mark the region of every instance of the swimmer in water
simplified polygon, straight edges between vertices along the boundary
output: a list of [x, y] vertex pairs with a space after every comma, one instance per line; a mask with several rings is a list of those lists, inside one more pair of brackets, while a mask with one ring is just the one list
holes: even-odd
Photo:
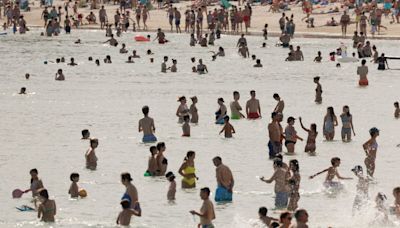
[[133, 50], [132, 52], [132, 56], [130, 57], [135, 58], [140, 58], [140, 56], [135, 53], [137, 53], [136, 50]]
[[143, 118], [139, 120], [138, 129], [139, 132], [143, 132], [143, 136], [142, 140], [144, 143], [155, 142], [157, 141], [157, 139], [154, 135], [155, 131], [155, 128], [154, 119], [148, 116], [149, 112], [149, 108], [148, 106], [144, 106], [142, 109], [142, 112], [144, 116]]
[[73, 198], [78, 198], [79, 196], [79, 188], [77, 183], [79, 180], [79, 174], [77, 173], [73, 173], [70, 175], [70, 179], [72, 183], [71, 182], [70, 188], [68, 194], [70, 194], [70, 197]]
[[175, 197], [176, 191], [176, 185], [175, 176], [172, 172], [168, 172], [166, 175], [167, 180], [170, 182], [170, 183], [167, 194], [167, 199], [170, 201], [172, 201], [176, 199]]
[[100, 62], [99, 59], [96, 59], [95, 62], [96, 65], [99, 66], [100, 66]]
[[65, 77], [62, 71], [62, 69], [58, 69], [58, 70], [55, 76], [55, 80], [60, 81], [64, 81], [65, 79]]
[[334, 181], [332, 180], [336, 177], [340, 180], [350, 180], [354, 178], [351, 178], [343, 177], [338, 173], [337, 169], [340, 165], [341, 161], [340, 158], [336, 157], [335, 157], [331, 159], [331, 162], [332, 166], [328, 168], [309, 177], [311, 179], [312, 179], [321, 174], [327, 172], [327, 175], [324, 182], [324, 186], [327, 188], [334, 187], [332, 188], [337, 188], [341, 186], [340, 182]]
[[138, 197], [138, 193], [137, 189], [132, 183], [132, 179], [130, 173], [122, 173], [121, 176], [121, 182], [126, 188], [126, 190], [122, 198], [122, 200], [128, 200], [129, 202], [129, 208], [134, 210], [137, 211], [137, 215], [136, 216], [140, 217], [142, 212], [140, 206]]
[[154, 55], [154, 54], [149, 48], [146, 53], [148, 54], [146, 55]]
[[146, 173], [150, 176], [155, 176], [157, 172], [158, 169], [156, 157], [158, 152], [156, 146], [151, 146], [150, 149], [151, 156], [149, 158], [148, 165], [148, 169], [147, 167]]
[[119, 51], [121, 55], [122, 54], [128, 53], [128, 49], [127, 51], [126, 46], [124, 42], [122, 45], [122, 47]]
[[256, 60], [256, 64], [252, 66], [258, 68], [263, 67], [262, 63], [261, 65], [261, 61], [262, 60], [258, 59]]
[[166, 172], [168, 165], [168, 161], [164, 156], [165, 150], [166, 152], [166, 147], [164, 142], [161, 142], [157, 144], [157, 147], [158, 153], [156, 157], [157, 163], [158, 168], [157, 173], [158, 176], [164, 176]]
[[295, 145], [298, 139], [302, 141], [303, 141], [303, 139], [297, 135], [297, 133], [294, 127], [295, 119], [294, 117], [289, 117], [287, 120], [288, 125], [287, 126], [285, 129], [284, 133], [285, 137], [285, 145], [287, 149], [289, 154], [294, 154], [295, 150]]
[[81, 44], [81, 40], [79, 38], [78, 40], [73, 43], [77, 44]]
[[183, 132], [182, 137], [190, 137], [190, 127], [189, 123], [190, 119], [189, 115], [187, 115], [183, 117], [183, 120], [184, 122], [182, 126], [182, 130]]
[[363, 172], [363, 170], [361, 166], [357, 165], [351, 170], [355, 175], [358, 179], [356, 194], [353, 204], [353, 217], [355, 213], [355, 212], [359, 210], [368, 203], [368, 194], [369, 182], [368, 178], [364, 177]]
[[319, 84], [320, 77], [316, 76], [318, 77], [314, 77], [314, 83], [317, 84], [317, 88], [315, 88], [315, 103], [320, 104], [322, 103], [322, 87], [320, 83]]
[[56, 204], [54, 200], [50, 200], [49, 198], [48, 191], [45, 189], [43, 188], [39, 190], [39, 200], [41, 203], [38, 208], [38, 218], [39, 218], [44, 222], [55, 222], [56, 208]]
[[132, 56], [128, 56], [128, 61], [127, 59], [126, 63], [136, 63], [132, 60]]
[[198, 99], [195, 95], [194, 97], [191, 97], [192, 103], [189, 109], [189, 112], [191, 116], [190, 122], [196, 124], [197, 124], [199, 119], [198, 112], [196, 105], [198, 101]]
[[395, 112], [394, 111], [394, 116], [397, 120], [400, 116], [400, 111], [399, 102], [395, 101], [397, 102], [394, 102]]
[[322, 51], [318, 51], [317, 56], [314, 58], [314, 62], [320, 63], [322, 59], [321, 52]]
[[168, 56], [164, 56], [163, 63], [161, 65], [161, 71], [162, 73], [166, 73], [167, 72], [167, 68], [166, 64], [168, 60]]
[[260, 207], [258, 211], [258, 213], [260, 221], [268, 227], [270, 227], [271, 222], [276, 221], [277, 221], [279, 220], [268, 216], [267, 217], [268, 209], [265, 207]]
[[247, 58], [250, 56], [248, 47], [246, 46], [247, 45], [241, 44], [238, 50], [238, 52], [242, 57]]
[[180, 167], [178, 173], [183, 177], [182, 180], [182, 188], [185, 189], [195, 188], [196, 186], [196, 180], [198, 179], [195, 173], [195, 165], [194, 161], [195, 157], [195, 152], [193, 151], [188, 151], [181, 166]]
[[90, 133], [88, 129], [84, 129], [84, 131], [83, 129], [81, 133], [82, 135], [81, 141], [82, 140], [86, 140], [90, 139]]
[[173, 63], [171, 67], [170, 66], [167, 70], [169, 69], [171, 72], [176, 73], [177, 71], [177, 60], [176, 59], [172, 59], [172, 63]]
[[122, 199], [120, 203], [122, 207], [122, 211], [119, 214], [117, 218], [116, 224], [118, 225], [125, 226], [129, 226], [130, 224], [131, 218], [133, 215], [138, 216], [140, 216], [139, 212], [138, 212], [135, 210], [130, 208], [130, 206], [131, 202], [129, 200], [125, 199]]
[[203, 201], [203, 203], [201, 207], [200, 212], [197, 212], [193, 210], [189, 212], [193, 215], [196, 215], [200, 217], [200, 224], [198, 224], [204, 228], [211, 228], [215, 226], [211, 223], [215, 218], [215, 213], [213, 204], [209, 198], [210, 194], [210, 189], [206, 187], [200, 190], [200, 196]]
[[335, 127], [338, 126], [338, 123], [336, 115], [335, 115], [333, 107], [328, 107], [327, 109], [327, 113], [324, 118], [323, 125], [323, 133], [327, 141], [333, 141], [335, 134]]
[[270, 179], [266, 179], [263, 177], [260, 178], [260, 180], [266, 183], [271, 183], [275, 181], [275, 184], [274, 191], [276, 195], [275, 200], [275, 207], [278, 209], [286, 208], [288, 204], [289, 191], [290, 191], [289, 187], [287, 184], [287, 169], [283, 168], [283, 164], [281, 159], [275, 159], [273, 164], [274, 172]]
[[343, 143], [344, 142], [350, 142], [351, 140], [351, 133], [353, 132], [354, 137], [355, 135], [354, 128], [352, 119], [352, 115], [350, 113], [349, 106], [345, 105], [343, 108], [343, 112], [340, 116], [342, 123], [342, 127], [341, 134]]
[[108, 43], [112, 46], [113, 46], [117, 47], [118, 45], [118, 43], [116, 39], [115, 39], [113, 34], [110, 35], [111, 38], [103, 43]]
[[253, 89], [252, 91], [250, 91], [251, 98], [247, 101], [246, 106], [246, 114], [248, 119], [256, 119], [261, 118], [261, 110], [259, 100], [254, 97], [256, 97], [256, 93]]
[[368, 72], [368, 67], [366, 65], [366, 61], [367, 60], [363, 59], [360, 66], [357, 69], [357, 73], [359, 76], [359, 86], [367, 86], [369, 83], [367, 78]]
[[240, 104], [239, 103], [240, 95], [238, 91], [234, 91], [233, 93], [233, 97], [234, 101], [230, 103], [231, 115], [231, 119], [238, 120], [236, 119], [246, 118], [241, 112], [242, 108]]
[[225, 116], [224, 118], [224, 122], [225, 124], [221, 131], [218, 133], [220, 134], [224, 132], [225, 134], [225, 138], [232, 138], [232, 134], [236, 133], [234, 127], [230, 124], [229, 120], [230, 120], [229, 116]]
[[376, 141], [376, 139], [379, 135], [379, 131], [378, 129], [374, 127], [369, 130], [370, 135], [371, 137], [368, 141], [363, 144], [363, 148], [365, 152], [366, 156], [364, 163], [366, 165], [367, 173], [369, 178], [372, 179], [375, 171], [375, 167], [376, 155], [378, 147], [378, 145]]
[[23, 86], [20, 90], [19, 94], [24, 95], [26, 94], [26, 88], [24, 87]]
[[79, 64], [75, 63], [74, 58], [71, 58], [70, 61], [70, 63], [66, 64], [70, 66], [75, 66]]
[[252, 55], [251, 57], [254, 62], [256, 59], [256, 55]]
[[204, 64], [203, 63], [202, 59], [199, 59], [199, 65], [198, 63], [197, 68], [196, 70], [198, 74], [203, 74], [208, 73], [208, 70], [206, 65]]
[[306, 145], [304, 151], [304, 152], [312, 154], [314, 154], [316, 150], [316, 138], [318, 134], [317, 129], [317, 125], [314, 123], [310, 125], [310, 129], [305, 128], [302, 122], [302, 118], [300, 116], [299, 119], [301, 126], [304, 131], [308, 132], [308, 135]]
[[275, 107], [273, 112], [280, 113], [284, 114], [283, 113], [283, 111], [285, 106], [284, 101], [280, 98], [279, 94], [275, 93], [273, 95], [274, 100], [276, 100], [278, 102]]
[[[31, 190], [32, 194], [33, 199], [34, 198], [40, 195], [39, 194], [40, 189], [43, 189], [44, 187], [42, 180], [38, 177], [38, 170], [34, 168], [30, 170], [31, 179], [30, 182], [30, 188], [24, 191], [24, 193], [30, 192]], [[35, 204], [36, 206], [36, 202], [35, 200]]]
[[109, 56], [108, 54], [104, 60], [104, 63], [109, 64], [111, 64], [112, 63], [111, 58], [110, 54]]
[[92, 139], [90, 139], [90, 148], [86, 151], [85, 155], [86, 161], [86, 168], [92, 170], [92, 171], [96, 169], [97, 167], [97, 163], [98, 159], [96, 155], [95, 150], [98, 146], [98, 139], [94, 138]]
[[26, 80], [29, 80], [30, 76], [29, 72], [28, 74], [27, 72], [25, 75]]
[[187, 101], [185, 96], [181, 96], [180, 98], [179, 96], [178, 102], [180, 102], [180, 104], [176, 112], [176, 116], [178, 117], [178, 123], [182, 123], [184, 122], [183, 118], [186, 116], [189, 116], [189, 112], [190, 112], [189, 108], [187, 106]]

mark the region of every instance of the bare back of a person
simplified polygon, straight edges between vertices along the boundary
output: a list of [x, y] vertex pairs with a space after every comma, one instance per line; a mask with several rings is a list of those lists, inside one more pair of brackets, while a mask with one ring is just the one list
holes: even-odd
[[331, 182], [333, 180], [337, 173], [336, 168], [332, 167], [331, 166], [328, 170], [327, 174], [326, 179], [325, 181], [327, 182]]
[[149, 135], [153, 134], [153, 132], [154, 120], [152, 118], [148, 117], [146, 117], [142, 118], [139, 122], [139, 126], [140, 125], [142, 130], [144, 134], [145, 135]]
[[226, 123], [225, 128], [224, 126], [225, 130], [225, 138], [232, 138], [233, 128], [233, 127], [230, 123]]
[[46, 200], [44, 203], [40, 204], [38, 211], [39, 210], [42, 214], [42, 218], [40, 219], [44, 222], [55, 222], [56, 207], [55, 202], [54, 200]]

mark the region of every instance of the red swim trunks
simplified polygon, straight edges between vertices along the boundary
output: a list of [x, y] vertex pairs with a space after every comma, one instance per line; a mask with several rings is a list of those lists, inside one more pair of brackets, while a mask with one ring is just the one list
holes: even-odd
[[368, 84], [368, 80], [359, 80], [359, 85], [362, 86], [368, 86], [369, 82]]
[[249, 113], [247, 118], [250, 119], [256, 119], [260, 118], [259, 114], [257, 113]]

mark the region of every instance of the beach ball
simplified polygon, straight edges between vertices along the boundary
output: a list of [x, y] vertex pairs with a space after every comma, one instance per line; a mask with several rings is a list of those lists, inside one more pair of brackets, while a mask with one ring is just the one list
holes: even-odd
[[83, 198], [87, 197], [87, 193], [85, 189], [81, 189], [81, 191], [80, 189], [78, 193], [81, 198]]

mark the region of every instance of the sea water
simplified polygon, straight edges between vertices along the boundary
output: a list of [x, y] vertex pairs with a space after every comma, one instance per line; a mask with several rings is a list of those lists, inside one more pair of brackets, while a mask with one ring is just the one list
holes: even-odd
[[[24, 204], [30, 205], [30, 193], [17, 200], [11, 199], [11, 191], [16, 188], [27, 189], [30, 181], [29, 170], [36, 167], [45, 186], [57, 204], [56, 223], [50, 227], [114, 227], [116, 218], [121, 209], [119, 202], [126, 188], [119, 182], [121, 172], [130, 172], [139, 194], [144, 216], [132, 219], [133, 227], [196, 227], [199, 220], [188, 213], [201, 207], [199, 188], [207, 186], [214, 191], [216, 187], [215, 168], [211, 158], [221, 156], [224, 163], [230, 167], [235, 178], [234, 201], [228, 204], [216, 204], [216, 227], [262, 227], [257, 221], [258, 207], [267, 206], [270, 216], [279, 217], [278, 212], [274, 212], [274, 185], [261, 182], [255, 177], [260, 176], [270, 177], [273, 172], [272, 163], [268, 158], [267, 142], [268, 138], [267, 125], [276, 102], [272, 98], [273, 93], [279, 93], [285, 103], [283, 128], [289, 116], [302, 117], [306, 128], [313, 122], [318, 125], [317, 156], [309, 156], [303, 152], [305, 141], [296, 143], [296, 156], [284, 156], [284, 162], [297, 158], [300, 163], [301, 182], [299, 207], [308, 209], [310, 227], [368, 227], [375, 218], [374, 199], [378, 191], [386, 193], [389, 205], [393, 203], [392, 189], [400, 184], [398, 178], [400, 154], [398, 131], [400, 122], [393, 117], [393, 102], [399, 99], [399, 70], [377, 71], [377, 66], [368, 62], [370, 86], [359, 88], [356, 67], [361, 63], [342, 63], [341, 69], [328, 60], [328, 53], [335, 50], [343, 40], [352, 53], [351, 40], [329, 39], [294, 39], [292, 44], [301, 46], [306, 60], [301, 62], [285, 62], [288, 50], [276, 46], [276, 37], [265, 41], [260, 37], [248, 37], [250, 53], [261, 59], [264, 68], [253, 68], [254, 61], [240, 57], [236, 49], [237, 36], [223, 36], [214, 47], [189, 47], [189, 35], [167, 35], [168, 43], [160, 46], [157, 42], [137, 43], [133, 33], [124, 34], [118, 41], [126, 44], [129, 51], [136, 50], [141, 57], [132, 64], [125, 63], [129, 54], [119, 54], [119, 49], [102, 43], [107, 40], [104, 31], [75, 31], [70, 35], [49, 38], [40, 36], [37, 30], [25, 35], [8, 35], [0, 37], [0, 169], [2, 177], [0, 188], [0, 227], [26, 227], [43, 226], [32, 212], [20, 212], [14, 208]], [[196, 190], [178, 190], [174, 204], [167, 203], [166, 195], [169, 183], [163, 178], [144, 177], [149, 155], [149, 145], [141, 143], [142, 134], [138, 132], [138, 120], [142, 117], [141, 108], [145, 105], [150, 106], [150, 116], [155, 119], [156, 135], [167, 146], [168, 169], [176, 174], [179, 187], [181, 179], [178, 170], [188, 150], [196, 151], [196, 174], [199, 178]], [[378, 183], [370, 186], [370, 205], [363, 214], [352, 218], [352, 207], [357, 180], [343, 181], [345, 188], [340, 194], [330, 195], [322, 186], [325, 175], [309, 180], [309, 176], [330, 166], [330, 158], [337, 156], [343, 159], [339, 171], [342, 176], [353, 177], [351, 170], [355, 165], [362, 165], [365, 155], [361, 146], [369, 137], [368, 130], [372, 127], [380, 128], [375, 175]], [[214, 124], [217, 98], [224, 97], [227, 107], [232, 100], [232, 93], [235, 89], [241, 93], [240, 104], [244, 107], [250, 91], [255, 89], [260, 100], [263, 119], [232, 121], [237, 133], [229, 140], [217, 135], [222, 126]], [[353, 118], [356, 135], [351, 143], [342, 143], [340, 139], [340, 123], [336, 130], [335, 142], [324, 142], [322, 134], [322, 122], [328, 106], [333, 106], [338, 117], [343, 105], [349, 105]], [[192, 125], [190, 138], [182, 138], [181, 125], [177, 123], [176, 110], [178, 106], [177, 97], [182, 96], [198, 96], [199, 125]], [[84, 154], [89, 142], [80, 140], [80, 131], [89, 128], [92, 136], [99, 138], [98, 157], [98, 170], [86, 171]], [[79, 186], [87, 190], [88, 198], [70, 201], [68, 193], [70, 183], [69, 176], [73, 172], [80, 172]], [[380, 53], [385, 52], [386, 56], [394, 56], [400, 52], [398, 41], [372, 41]], [[202, 58], [210, 71], [207, 75], [192, 74], [190, 57]], [[177, 59], [178, 73], [160, 73], [162, 58], [167, 55], [171, 59]], [[320, 75], [323, 89], [323, 104], [314, 104], [315, 86], [312, 79]], [[79, 65], [74, 67], [53, 63], [60, 57], [74, 58]], [[219, 46], [224, 47], [227, 56], [211, 61], [211, 51], [216, 51]], [[63, 69], [66, 81], [53, 80], [58, 69]], [[300, 128], [298, 120], [295, 125], [298, 135], [306, 139], [308, 135]], [[322, 63], [312, 63], [318, 51], [323, 53]], [[87, 60], [89, 56], [101, 61], [100, 67]], [[111, 56], [113, 64], [103, 64], [106, 54]], [[20, 87], [26, 87], [28, 95], [17, 95]], [[400, 63], [389, 61], [391, 67], [400, 69]], [[151, 56], [145, 54], [149, 48], [156, 54]], [[30, 72], [31, 78], [25, 81], [24, 74]], [[83, 44], [73, 44], [79, 37]], [[263, 41], [267, 43], [267, 48], [260, 48]], [[150, 56], [155, 59], [152, 65], [149, 60]]]

